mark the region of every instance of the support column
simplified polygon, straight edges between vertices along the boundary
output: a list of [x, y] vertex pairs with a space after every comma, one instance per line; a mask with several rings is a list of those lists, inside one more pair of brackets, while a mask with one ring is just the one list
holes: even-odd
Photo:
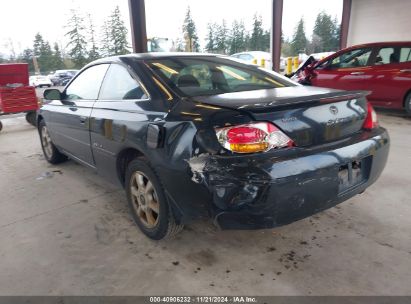
[[272, 67], [273, 70], [279, 72], [280, 68], [281, 46], [282, 19], [283, 11], [283, 0], [272, 0], [272, 12], [271, 35], [271, 45]]
[[343, 8], [341, 25], [340, 34], [340, 49], [346, 48], [347, 47], [347, 43], [349, 27], [351, 11], [352, 4], [352, 0], [343, 0]]
[[136, 53], [140, 53], [147, 52], [147, 36], [146, 29], [145, 6], [145, 0], [129, 0], [129, 8], [131, 29], [132, 43], [133, 51]]

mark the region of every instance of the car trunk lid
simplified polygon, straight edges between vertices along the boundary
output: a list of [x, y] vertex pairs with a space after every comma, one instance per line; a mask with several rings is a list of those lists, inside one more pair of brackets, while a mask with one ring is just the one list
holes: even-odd
[[348, 92], [322, 88], [297, 86], [292, 87], [264, 90], [239, 92], [210, 96], [193, 97], [194, 101], [215, 106], [233, 109], [249, 114], [257, 121], [271, 121], [284, 132], [299, 146], [307, 146], [329, 142], [345, 138], [361, 130], [367, 113], [366, 96], [368, 92], [360, 91]]

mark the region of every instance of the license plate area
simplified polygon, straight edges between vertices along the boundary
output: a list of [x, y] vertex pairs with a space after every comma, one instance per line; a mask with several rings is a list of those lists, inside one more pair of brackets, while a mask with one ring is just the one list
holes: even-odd
[[340, 166], [338, 171], [339, 189], [339, 195], [365, 182], [368, 178], [371, 161], [371, 156], [366, 158], [352, 161]]

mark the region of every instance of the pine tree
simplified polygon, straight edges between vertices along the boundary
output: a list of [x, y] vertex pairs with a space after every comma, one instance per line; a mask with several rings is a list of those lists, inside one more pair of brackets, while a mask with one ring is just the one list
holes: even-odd
[[70, 49], [68, 53], [77, 68], [82, 68], [87, 62], [87, 44], [85, 36], [85, 31], [84, 20], [80, 14], [76, 10], [72, 9], [71, 12], [71, 17], [68, 23], [68, 27], [70, 30], [64, 35], [68, 36], [69, 42], [66, 46]]
[[88, 34], [89, 38], [90, 48], [88, 51], [88, 61], [93, 61], [101, 57], [100, 56], [98, 49], [96, 45], [95, 33], [95, 29], [94, 24], [92, 20], [91, 14], [87, 14], [88, 22]]
[[262, 17], [255, 14], [253, 20], [253, 22], [251, 34], [249, 44], [249, 49], [253, 51], [257, 50], [258, 51], [262, 51], [263, 49], [263, 35], [264, 31], [262, 27]]
[[58, 43], [54, 43], [53, 50], [52, 61], [50, 66], [51, 70], [56, 71], [54, 70], [63, 69], [64, 67], [64, 65], [62, 56]]
[[217, 25], [216, 30], [215, 42], [216, 42], [215, 46], [215, 50], [217, 53], [224, 54], [228, 53], [229, 46], [228, 31], [227, 25], [225, 20], [223, 20], [221, 25]]
[[291, 48], [293, 55], [298, 55], [299, 53], [303, 53], [306, 51], [307, 43], [307, 39], [305, 33], [304, 26], [304, 22], [303, 18], [301, 18], [297, 26], [291, 42]]
[[110, 21], [108, 22], [109, 28], [109, 35], [111, 43], [110, 42], [111, 47], [109, 48], [110, 52], [110, 55], [121, 55], [130, 53], [129, 48], [129, 44], [127, 39], [128, 31], [125, 25], [123, 20], [121, 18], [120, 8], [117, 5], [110, 17]]
[[99, 48], [101, 55], [106, 57], [111, 55], [111, 48], [112, 50], [111, 42], [112, 44], [111, 38], [109, 21], [105, 21], [102, 26], [101, 31], [100, 48]]
[[48, 41], [45, 41], [40, 33], [37, 33], [34, 40], [33, 45], [33, 56], [35, 56], [37, 60], [40, 71], [44, 73], [45, 72], [51, 71], [53, 68], [53, 53], [51, 49], [51, 47]]
[[270, 30], [264, 30], [262, 38], [262, 45], [261, 50], [264, 51], [269, 52], [270, 50], [270, 46], [271, 34]]
[[41, 34], [39, 33], [38, 32], [35, 36], [35, 38], [33, 44], [33, 55], [36, 55], [34, 56], [39, 57], [41, 53], [41, 50], [43, 46], [44, 42], [44, 40]]
[[199, 39], [197, 33], [195, 24], [193, 19], [192, 19], [190, 7], [188, 7], [186, 13], [182, 29], [183, 31], [183, 35], [186, 42], [185, 50], [191, 52], [198, 52], [200, 48], [199, 43]]
[[21, 61], [28, 64], [30, 73], [34, 73], [34, 65], [33, 60], [34, 52], [32, 49], [28, 48], [26, 49], [24, 49], [22, 53], [19, 57], [19, 61]]
[[231, 31], [230, 38], [230, 42], [229, 53], [232, 54], [244, 51], [246, 50], [246, 36], [244, 23], [241, 21], [234, 20]]
[[340, 41], [341, 25], [338, 21], [336, 17], [335, 17], [333, 21], [334, 25], [334, 30], [333, 41], [332, 50], [338, 50], [340, 47]]
[[216, 51], [216, 24], [214, 23], [208, 23], [207, 28], [207, 33], [205, 50], [208, 52], [212, 53]]
[[335, 22], [332, 20], [331, 15], [329, 15], [324, 12], [320, 12], [317, 16], [313, 30], [313, 40], [317, 41], [313, 47], [313, 52], [315, 53], [327, 51], [336, 50], [338, 42], [336, 44], [336, 31], [337, 31]]

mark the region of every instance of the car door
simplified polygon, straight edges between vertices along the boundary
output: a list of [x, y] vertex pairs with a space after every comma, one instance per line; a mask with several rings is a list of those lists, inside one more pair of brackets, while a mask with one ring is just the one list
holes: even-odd
[[348, 90], [367, 90], [368, 85], [372, 77], [370, 60], [372, 52], [372, 48], [359, 48], [355, 49], [351, 49], [339, 54], [318, 66], [314, 69], [314, 73], [310, 83], [315, 86], [339, 89]]
[[373, 66], [374, 81], [370, 83], [370, 89], [373, 93], [367, 98], [378, 106], [397, 108], [402, 108], [403, 106], [404, 97], [411, 88], [411, 46], [389, 45], [377, 48]]
[[[91, 116], [91, 137], [92, 149], [96, 168], [99, 174], [117, 183], [117, 157], [121, 150], [126, 148], [128, 140], [138, 147], [144, 147], [147, 133], [148, 122], [153, 120], [160, 121], [164, 117], [166, 113], [150, 111], [152, 107], [151, 101], [148, 93], [141, 81], [128, 67], [119, 63], [112, 63], [109, 68], [103, 82], [97, 102], [94, 105]], [[127, 138], [132, 134], [133, 138]]]
[[72, 157], [90, 166], [94, 166], [94, 162], [90, 145], [89, 121], [93, 105], [98, 96], [102, 81], [109, 65], [107, 64], [100, 64], [89, 67], [80, 73], [68, 86], [62, 94], [62, 99], [60, 105], [55, 107], [52, 114], [52, 127], [54, 135], [53, 139], [57, 146], [61, 147], [64, 151]]

